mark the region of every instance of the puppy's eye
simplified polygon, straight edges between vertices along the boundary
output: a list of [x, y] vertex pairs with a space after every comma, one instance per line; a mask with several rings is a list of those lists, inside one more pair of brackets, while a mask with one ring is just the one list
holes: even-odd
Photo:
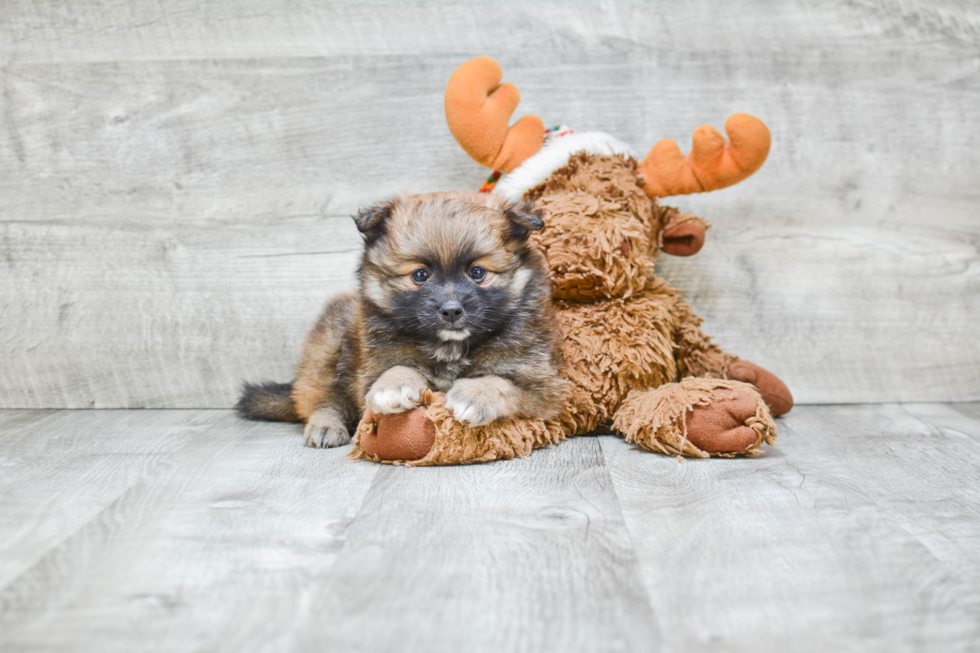
[[486, 276], [487, 270], [481, 266], [475, 266], [469, 270], [469, 275], [474, 281], [479, 282], [483, 280]]
[[427, 280], [430, 275], [428, 271], [424, 268], [419, 268], [411, 272], [411, 277], [413, 281], [417, 284], [421, 284]]

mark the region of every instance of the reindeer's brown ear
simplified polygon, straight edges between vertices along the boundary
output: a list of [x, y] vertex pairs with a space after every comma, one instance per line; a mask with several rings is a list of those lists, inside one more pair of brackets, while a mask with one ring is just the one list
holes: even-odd
[[704, 219], [689, 213], [684, 213], [673, 207], [659, 205], [657, 201], [653, 200], [654, 209], [660, 225], [656, 243], [657, 248], [669, 254], [676, 256], [690, 256], [695, 254], [703, 247], [706, 232], [710, 225]]
[[690, 220], [670, 227], [664, 231], [662, 235], [663, 243], [661, 249], [666, 253], [676, 256], [690, 256], [696, 254], [704, 245], [706, 229], [704, 223], [699, 220]]
[[357, 229], [361, 232], [366, 243], [370, 244], [385, 234], [387, 229], [387, 223], [399, 202], [399, 198], [395, 197], [363, 209], [353, 216]]

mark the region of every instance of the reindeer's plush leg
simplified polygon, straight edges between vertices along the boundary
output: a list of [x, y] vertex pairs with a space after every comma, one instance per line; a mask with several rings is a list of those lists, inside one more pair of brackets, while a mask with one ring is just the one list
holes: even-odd
[[677, 346], [675, 356], [678, 368], [678, 379], [691, 376], [728, 379], [742, 381], [753, 385], [766, 402], [773, 415], [780, 416], [788, 412], [793, 406], [792, 395], [786, 385], [772, 373], [755, 364], [723, 351], [701, 329], [702, 318], [692, 311], [687, 303], [679, 299], [676, 309], [679, 320], [679, 324], [675, 339]]
[[654, 452], [704, 458], [712, 456], [725, 457], [759, 455], [762, 443], [773, 444], [776, 436], [775, 424], [765, 402], [752, 386], [738, 381], [701, 378], [687, 378], [677, 383], [666, 384], [655, 389], [632, 391], [615, 414], [613, 427], [625, 435], [626, 440]]
[[674, 313], [678, 319], [678, 326], [675, 335], [676, 350], [675, 354], [678, 370], [678, 378], [692, 377], [728, 378], [728, 369], [731, 364], [738, 360], [737, 356], [725, 352], [706, 335], [700, 327], [703, 321], [683, 299], [678, 298]]
[[499, 420], [483, 426], [469, 427], [455, 420], [451, 411], [445, 407], [445, 394], [424, 390], [421, 394], [421, 405], [415, 409], [394, 415], [375, 415], [370, 412], [363, 417], [354, 436], [354, 447], [349, 457], [353, 459], [365, 458], [373, 461], [414, 466], [453, 465], [509, 459], [526, 456], [533, 450], [565, 439], [564, 431], [558, 421], [535, 419], [513, 419]]

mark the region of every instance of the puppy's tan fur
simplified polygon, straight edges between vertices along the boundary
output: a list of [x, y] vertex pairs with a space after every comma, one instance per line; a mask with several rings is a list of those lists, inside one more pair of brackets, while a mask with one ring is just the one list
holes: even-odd
[[[305, 341], [289, 396], [296, 420], [307, 422], [305, 433], [309, 446], [337, 446], [349, 442], [349, 431], [368, 407], [376, 413], [397, 413], [417, 406], [422, 389], [447, 392], [447, 406], [459, 421], [474, 426], [509, 417], [553, 417], [560, 408], [563, 386], [557, 375], [558, 339], [550, 302], [551, 288], [546, 260], [536, 247], [528, 244], [528, 233], [544, 224], [532, 208], [515, 206], [495, 196], [466, 193], [437, 193], [398, 197], [354, 217], [366, 240], [359, 270], [359, 292], [342, 295], [329, 302]], [[450, 329], [433, 316], [440, 302], [447, 297], [460, 298], [465, 314], [458, 327]], [[262, 419], [282, 419], [283, 406], [267, 413], [251, 410], [249, 385], [238, 409], [244, 416]], [[431, 271], [431, 279], [417, 284], [411, 274], [421, 268]], [[479, 283], [467, 276], [477, 266], [486, 271]]]

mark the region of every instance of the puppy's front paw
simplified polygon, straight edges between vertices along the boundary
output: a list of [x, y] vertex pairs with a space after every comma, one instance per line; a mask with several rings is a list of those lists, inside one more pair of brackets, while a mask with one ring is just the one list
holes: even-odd
[[472, 427], [486, 425], [496, 420], [512, 416], [506, 398], [494, 384], [485, 382], [480, 379], [460, 379], [455, 382], [446, 395], [446, 406], [453, 414], [456, 420]]
[[306, 425], [304, 432], [307, 446], [317, 448], [329, 448], [347, 445], [352, 440], [347, 429], [331, 411], [324, 411], [313, 414]]
[[315, 448], [331, 448], [345, 445], [351, 442], [351, 438], [346, 428], [335, 426], [319, 426], [311, 423], [306, 426], [304, 432], [307, 446]]
[[420, 393], [424, 386], [420, 387], [415, 384], [404, 383], [387, 386], [378, 387], [377, 384], [370, 390], [366, 397], [366, 402], [369, 408], [376, 413], [387, 414], [400, 413], [416, 407], [420, 400]]

